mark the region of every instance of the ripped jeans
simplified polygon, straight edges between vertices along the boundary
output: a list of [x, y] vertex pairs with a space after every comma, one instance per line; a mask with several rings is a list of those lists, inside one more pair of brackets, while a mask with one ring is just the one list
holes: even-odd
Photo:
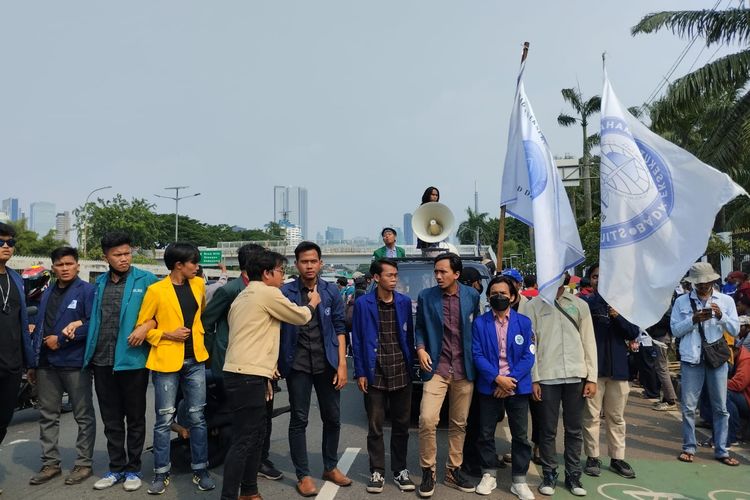
[[153, 371], [152, 375], [155, 397], [155, 409], [156, 417], [154, 429], [153, 447], [154, 459], [154, 473], [167, 473], [171, 470], [170, 453], [171, 425], [175, 418], [177, 391], [181, 387], [187, 411], [187, 418], [184, 424], [190, 430], [191, 462], [191, 468], [195, 470], [206, 469], [208, 464], [207, 429], [204, 413], [206, 398], [205, 366], [203, 362], [198, 362], [194, 359], [186, 359], [180, 371], [168, 373]]

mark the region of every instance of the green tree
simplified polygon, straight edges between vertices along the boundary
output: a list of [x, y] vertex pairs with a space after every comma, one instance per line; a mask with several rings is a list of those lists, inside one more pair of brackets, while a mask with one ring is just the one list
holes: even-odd
[[16, 241], [15, 254], [27, 256], [48, 256], [56, 248], [67, 244], [55, 238], [56, 234], [55, 230], [51, 230], [41, 238], [38, 237], [37, 233], [27, 228], [25, 218], [11, 224], [16, 231]]
[[580, 123], [582, 129], [583, 145], [582, 168], [582, 180], [584, 204], [584, 217], [588, 222], [592, 217], [591, 160], [590, 153], [591, 147], [599, 143], [599, 133], [588, 135], [587, 130], [590, 117], [601, 110], [601, 98], [597, 95], [587, 99], [583, 97], [580, 88], [566, 88], [561, 90], [563, 98], [574, 110], [575, 116], [562, 113], [558, 116], [558, 124], [567, 128]]
[[482, 245], [492, 245], [496, 244], [497, 240], [493, 241], [490, 239], [492, 235], [488, 233], [487, 218], [488, 214], [484, 212], [475, 212], [469, 207], [466, 208], [467, 219], [459, 224], [457, 231], [457, 235], [459, 239], [460, 244], [475, 244], [477, 240], [477, 231], [479, 234], [479, 240]]

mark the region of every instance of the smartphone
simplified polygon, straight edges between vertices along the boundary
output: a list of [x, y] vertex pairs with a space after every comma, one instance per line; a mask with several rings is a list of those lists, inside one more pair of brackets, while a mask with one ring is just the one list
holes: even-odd
[[703, 308], [702, 311], [703, 313], [712, 317], [714, 316], [713, 309], [711, 308]]

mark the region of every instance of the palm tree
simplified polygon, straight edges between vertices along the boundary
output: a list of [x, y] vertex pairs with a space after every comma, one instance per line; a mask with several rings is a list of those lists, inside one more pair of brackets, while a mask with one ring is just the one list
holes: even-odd
[[473, 244], [477, 242], [477, 236], [479, 236], [480, 243], [485, 244], [493, 244], [497, 242], [487, 242], [486, 240], [489, 235], [487, 228], [487, 221], [488, 213], [484, 212], [481, 213], [473, 211], [469, 206], [466, 210], [468, 219], [460, 223], [456, 233], [461, 244]]
[[[715, 107], [716, 115], [721, 117], [706, 139], [696, 146], [692, 152], [708, 163], [732, 175], [738, 175], [747, 165], [747, 161], [738, 161], [738, 159], [746, 159], [750, 142], [750, 93], [747, 88], [750, 81], [750, 8], [736, 8], [719, 11], [713, 10], [687, 11], [668, 11], [653, 13], [646, 16], [631, 30], [632, 34], [653, 33], [663, 29], [668, 29], [680, 37], [690, 39], [703, 38], [707, 47], [724, 44], [735, 44], [740, 46], [741, 50], [710, 62], [698, 69], [674, 81], [669, 87], [665, 96], [650, 114], [655, 126], [668, 126], [668, 122], [676, 117], [695, 116], [700, 114], [707, 100], [725, 104]], [[682, 130], [684, 140], [689, 140], [692, 130], [688, 127]]]
[[572, 126], [579, 123], [582, 127], [583, 143], [582, 173], [583, 179], [584, 209], [584, 216], [586, 221], [591, 220], [592, 216], [592, 202], [590, 156], [591, 147], [599, 143], [599, 133], [587, 135], [587, 129], [589, 118], [594, 114], [599, 112], [601, 107], [601, 96], [595, 95], [585, 101], [579, 88], [567, 88], [561, 90], [563, 98], [573, 109], [577, 116], [573, 116], [563, 113], [558, 116], [558, 124], [565, 127]]

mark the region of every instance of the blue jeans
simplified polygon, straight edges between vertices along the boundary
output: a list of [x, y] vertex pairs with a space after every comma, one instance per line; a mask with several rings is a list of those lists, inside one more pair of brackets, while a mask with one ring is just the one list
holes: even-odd
[[176, 412], [177, 389], [181, 388], [187, 409], [187, 418], [185, 422], [190, 432], [191, 460], [191, 468], [195, 470], [206, 469], [208, 464], [207, 429], [204, 413], [206, 398], [205, 366], [194, 359], [186, 359], [180, 371], [168, 373], [153, 371], [152, 381], [154, 386], [156, 419], [154, 429], [153, 447], [154, 459], [154, 473], [168, 473], [171, 468], [170, 455], [171, 425], [174, 420]]
[[728, 443], [736, 442], [742, 437], [742, 431], [741, 427], [742, 423], [742, 418], [746, 418], [750, 417], [750, 406], [742, 393], [729, 390], [727, 394], [727, 408], [730, 415], [729, 420]]
[[717, 458], [729, 457], [729, 453], [726, 447], [727, 439], [729, 416], [726, 405], [728, 365], [726, 363], [720, 367], [715, 369], [709, 367], [702, 362], [698, 364], [693, 364], [681, 362], [681, 390], [683, 443], [682, 450], [693, 455], [696, 451], [695, 424], [695, 413], [704, 383], [707, 387], [712, 414], [714, 443], [714, 451]]

